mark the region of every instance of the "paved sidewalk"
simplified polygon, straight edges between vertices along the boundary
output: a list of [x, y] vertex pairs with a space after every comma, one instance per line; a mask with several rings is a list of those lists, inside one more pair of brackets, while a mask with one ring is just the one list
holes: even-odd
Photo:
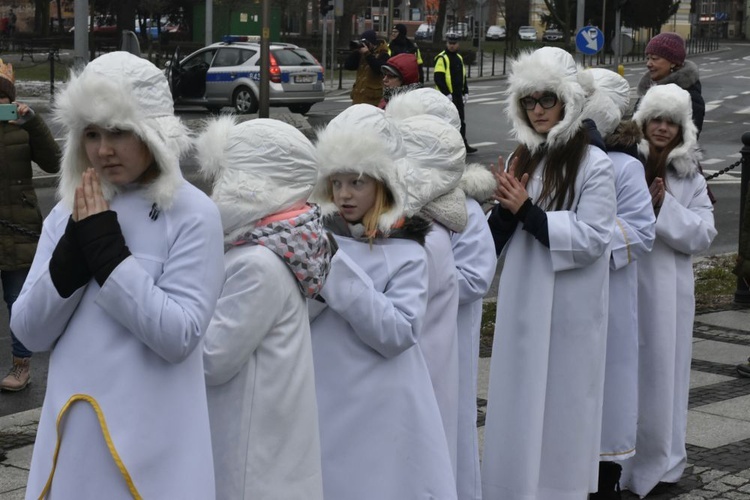
[[[655, 500], [677, 499], [684, 500], [718, 499], [723, 500], [750, 500], [750, 379], [738, 377], [735, 371], [735, 365], [746, 361], [750, 353], [750, 308], [701, 314], [695, 317], [693, 355], [688, 425], [688, 467], [682, 480], [678, 484], [646, 497]], [[0, 418], [0, 446], [7, 450], [7, 458], [0, 462], [0, 500], [23, 499], [33, 443], [40, 412], [36, 409]], [[481, 408], [478, 420], [482, 439], [490, 357], [482, 357], [480, 361], [479, 394]], [[630, 500], [638, 497], [626, 492], [622, 497]], [[0, 401], [10, 396], [0, 394]]]

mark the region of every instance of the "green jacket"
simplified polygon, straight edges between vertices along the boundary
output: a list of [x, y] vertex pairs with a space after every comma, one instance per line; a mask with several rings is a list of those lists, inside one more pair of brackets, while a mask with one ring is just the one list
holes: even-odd
[[35, 253], [38, 238], [25, 235], [6, 227], [4, 221], [16, 224], [37, 233], [41, 233], [42, 219], [32, 181], [32, 161], [36, 163], [45, 171], [51, 173], [58, 172], [61, 153], [59, 147], [48, 128], [40, 116], [35, 114], [29, 121], [19, 126], [8, 122], [0, 122], [0, 270], [6, 271], [24, 269], [30, 267]]

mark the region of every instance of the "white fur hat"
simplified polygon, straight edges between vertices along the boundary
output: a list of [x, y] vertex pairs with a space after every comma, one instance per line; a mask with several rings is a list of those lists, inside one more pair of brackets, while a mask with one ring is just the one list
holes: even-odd
[[[61, 175], [58, 194], [66, 205], [72, 209], [75, 189], [80, 183], [82, 173], [91, 166], [82, 144], [83, 130], [90, 125], [95, 125], [105, 128], [132, 131], [146, 144], [153, 155], [159, 170], [158, 178], [148, 185], [148, 196], [163, 209], [169, 209], [176, 190], [183, 181], [179, 163], [180, 155], [190, 147], [187, 129], [174, 114], [172, 96], [164, 73], [149, 61], [125, 52], [113, 52], [101, 56], [88, 64], [81, 72], [72, 74], [69, 82], [56, 98], [54, 113], [55, 120], [68, 130], [61, 165]], [[101, 178], [104, 197], [110, 200], [117, 192], [117, 187]]]
[[614, 131], [621, 120], [623, 115], [628, 109], [630, 98], [630, 87], [627, 80], [614, 71], [601, 68], [594, 68], [581, 71], [591, 77], [593, 86], [586, 100], [581, 120], [588, 118], [593, 120], [602, 136], [606, 137]]
[[[675, 84], [667, 84], [652, 86], [640, 101], [638, 108], [633, 117], [634, 121], [643, 129], [646, 123], [655, 118], [665, 118], [680, 126], [682, 131], [682, 142], [669, 153], [667, 161], [671, 163], [680, 176], [690, 175], [696, 171], [696, 158], [699, 158], [697, 138], [697, 129], [692, 120], [692, 106], [690, 94]], [[639, 151], [647, 157], [649, 152], [649, 144], [645, 137], [639, 144]]]
[[[564, 50], [556, 47], [543, 47], [532, 52], [524, 53], [511, 63], [506, 111], [513, 125], [512, 132], [513, 137], [523, 144], [533, 153], [545, 142], [550, 148], [562, 146], [575, 136], [581, 127], [580, 116], [584, 105], [586, 94], [580, 82], [577, 67], [572, 56]], [[536, 132], [530, 124], [525, 110], [520, 106], [519, 99], [538, 91], [547, 91], [555, 93], [564, 105], [564, 117], [545, 136]]]
[[314, 146], [302, 133], [292, 126], [281, 121], [269, 119], [254, 119], [237, 124], [233, 116], [224, 116], [210, 122], [196, 140], [196, 150], [201, 172], [213, 180], [212, 198], [219, 209], [227, 241], [231, 241], [239, 234], [253, 228], [260, 219], [273, 214], [301, 207], [305, 204], [316, 182], [318, 170]]
[[384, 183], [393, 197], [394, 205], [389, 211], [381, 215], [378, 225], [381, 232], [388, 233], [393, 225], [405, 215], [406, 199], [406, 187], [400, 172], [405, 170], [406, 151], [400, 132], [391, 121], [386, 118], [383, 110], [369, 104], [358, 104], [349, 107], [329, 122], [326, 128], [319, 132], [316, 143], [317, 156], [319, 167], [318, 180], [310, 200], [319, 203], [323, 214], [335, 213], [337, 209], [333, 203], [328, 180], [331, 175], [338, 173], [350, 173], [367, 175]]
[[418, 115], [433, 115], [447, 122], [457, 130], [460, 130], [461, 124], [460, 117], [457, 109], [450, 98], [433, 88], [421, 88], [397, 95], [390, 100], [386, 110], [386, 117], [399, 120]]
[[402, 135], [407, 152], [408, 161], [401, 164], [403, 177], [407, 187], [406, 214], [412, 215], [420, 211], [426, 204], [457, 187], [465, 168], [465, 149], [462, 136], [449, 122], [435, 116], [422, 114], [395, 121], [398, 128]]

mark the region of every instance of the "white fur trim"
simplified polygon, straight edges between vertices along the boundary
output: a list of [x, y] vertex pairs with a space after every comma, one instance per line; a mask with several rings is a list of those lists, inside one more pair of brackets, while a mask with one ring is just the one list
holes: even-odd
[[400, 133], [390, 120], [386, 119], [383, 110], [367, 104], [357, 104], [349, 107], [332, 120], [325, 129], [319, 131], [316, 143], [316, 148], [319, 170], [317, 183], [310, 199], [320, 205], [323, 215], [334, 213], [338, 210], [333, 203], [328, 180], [330, 176], [336, 173], [351, 173], [369, 176], [384, 183], [391, 193], [394, 201], [394, 207], [379, 218], [378, 227], [383, 233], [388, 233], [396, 222], [405, 215], [406, 197], [406, 187], [400, 172], [406, 170], [406, 151]]
[[476, 163], [471, 163], [466, 166], [465, 171], [460, 181], [459, 186], [467, 196], [481, 203], [491, 199], [497, 186], [496, 180], [493, 174], [483, 165]]
[[[179, 165], [180, 156], [190, 148], [189, 131], [174, 114], [172, 97], [164, 73], [148, 61], [125, 52], [113, 52], [99, 57], [90, 63], [79, 73], [72, 74], [69, 82], [55, 98], [54, 119], [67, 130], [61, 165], [61, 176], [57, 194], [68, 208], [72, 208], [75, 190], [79, 184], [82, 173], [91, 166], [82, 144], [83, 129], [91, 124], [105, 128], [131, 131], [145, 143], [153, 155], [159, 170], [159, 176], [147, 186], [147, 196], [163, 209], [170, 208], [176, 189], [184, 182]], [[102, 178], [102, 187], [105, 198], [110, 199], [117, 194], [118, 188]]]
[[[646, 123], [655, 118], [665, 118], [682, 127], [682, 142], [668, 154], [668, 162], [673, 166], [680, 177], [692, 175], [697, 171], [697, 163], [700, 159], [697, 138], [697, 129], [692, 120], [692, 106], [690, 94], [675, 84], [652, 86], [641, 100], [638, 109], [632, 119], [643, 129]], [[647, 159], [649, 151], [648, 142], [645, 137], [639, 144], [639, 150]]]
[[[521, 54], [511, 65], [506, 112], [513, 125], [511, 132], [514, 138], [523, 144], [533, 153], [545, 143], [551, 148], [561, 147], [574, 137], [581, 127], [580, 117], [585, 101], [585, 92], [578, 80], [578, 71], [572, 56], [564, 50], [554, 47], [543, 47], [534, 51]], [[519, 99], [538, 91], [547, 91], [555, 93], [564, 103], [564, 117], [545, 136], [536, 132], [530, 124], [526, 112], [520, 105]]]
[[233, 117], [222, 117], [209, 123], [196, 142], [197, 154], [202, 173], [213, 179], [212, 198], [219, 209], [227, 241], [233, 241], [236, 236], [253, 228], [258, 220], [271, 215], [303, 207], [312, 191], [317, 179], [318, 171], [315, 149], [311, 142], [296, 128], [281, 121], [268, 119], [257, 119], [235, 124]]

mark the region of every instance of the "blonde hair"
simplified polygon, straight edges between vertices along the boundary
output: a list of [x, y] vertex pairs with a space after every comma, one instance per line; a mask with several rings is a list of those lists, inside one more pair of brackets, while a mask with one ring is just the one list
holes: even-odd
[[[380, 217], [385, 213], [393, 208], [395, 204], [393, 196], [384, 182], [378, 179], [369, 176], [375, 183], [375, 199], [373, 205], [365, 214], [362, 219], [362, 223], [365, 229], [364, 233], [371, 244], [378, 235], [379, 228], [378, 228]], [[329, 201], [333, 202], [333, 189], [331, 176], [327, 179]], [[368, 174], [360, 174], [360, 176], [364, 176]]]

